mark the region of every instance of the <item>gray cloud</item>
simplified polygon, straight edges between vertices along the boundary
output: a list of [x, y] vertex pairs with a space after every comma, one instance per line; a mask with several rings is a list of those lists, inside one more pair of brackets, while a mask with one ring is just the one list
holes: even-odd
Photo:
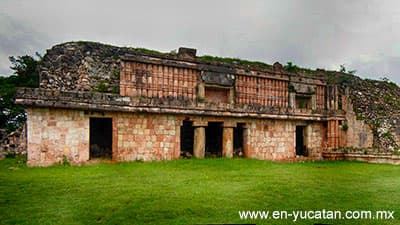
[[[168, 51], [182, 46], [197, 47], [199, 53], [243, 58], [271, 63], [278, 61], [284, 64], [289, 61], [304, 67], [334, 69], [338, 69], [340, 64], [345, 64], [347, 68], [358, 70], [358, 75], [377, 79], [385, 75], [400, 84], [400, 79], [397, 75], [400, 53], [400, 45], [397, 41], [400, 37], [400, 2], [394, 1], [357, 0], [353, 1], [338, 0], [332, 1], [307, 0], [303, 1], [292, 0], [270, 1], [245, 0], [195, 1], [181, 0], [159, 1], [152, 0], [144, 1], [93, 1], [72, 0], [63, 2], [50, 0], [32, 1], [15, 1], [3, 0], [0, 4], [1, 11], [6, 17], [6, 21], [12, 21], [7, 29], [1, 26], [0, 41], [9, 44], [0, 44], [0, 51], [14, 55], [25, 50], [43, 51], [57, 43], [73, 40], [93, 40], [121, 46], [136, 46]], [[0, 54], [0, 73], [6, 64]]]
[[0, 12], [0, 74], [3, 75], [8, 75], [12, 73], [11, 69], [9, 67], [11, 66], [8, 57], [10, 56], [29, 55], [33, 55], [37, 51], [42, 51], [47, 44], [46, 36], [32, 29], [27, 25], [16, 20]]

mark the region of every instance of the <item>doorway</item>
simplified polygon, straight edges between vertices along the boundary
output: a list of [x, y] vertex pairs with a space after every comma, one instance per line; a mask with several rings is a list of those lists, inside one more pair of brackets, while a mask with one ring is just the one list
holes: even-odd
[[234, 156], [241, 157], [245, 156], [244, 155], [243, 148], [244, 132], [244, 128], [243, 128], [245, 124], [243, 123], [237, 123], [237, 127], [234, 128]]
[[181, 152], [181, 156], [185, 158], [191, 158], [193, 154], [194, 133], [194, 131], [193, 122], [188, 120], [183, 120], [180, 132], [181, 136], [181, 141], [180, 146]]
[[307, 150], [305, 144], [305, 126], [296, 126], [296, 155], [299, 156], [307, 156]]
[[101, 158], [112, 159], [112, 118], [90, 118], [90, 153], [89, 158], [92, 159], [97, 158]]
[[208, 126], [206, 128], [206, 144], [205, 153], [206, 157], [222, 157], [222, 145], [223, 127], [223, 123], [221, 122], [208, 122]]

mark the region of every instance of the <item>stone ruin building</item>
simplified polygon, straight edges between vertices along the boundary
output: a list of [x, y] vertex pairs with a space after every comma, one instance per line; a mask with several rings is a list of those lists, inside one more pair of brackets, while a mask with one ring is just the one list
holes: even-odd
[[[26, 107], [27, 115], [27, 138], [28, 166], [47, 166], [68, 160], [72, 164], [83, 164], [95, 158], [106, 158], [116, 161], [135, 161], [170, 160], [182, 157], [230, 157], [238, 156], [266, 160], [290, 160], [323, 159], [324, 154], [339, 149], [371, 149], [377, 146], [390, 151], [398, 151], [400, 127], [392, 126], [385, 132], [392, 134], [389, 144], [378, 146], [379, 133], [367, 119], [372, 116], [361, 117], [364, 111], [356, 112], [353, 106], [358, 103], [353, 96], [361, 94], [355, 90], [340, 84], [341, 73], [333, 71], [313, 70], [285, 67], [278, 63], [271, 65], [257, 62], [204, 56], [196, 57], [196, 49], [182, 48], [176, 53], [161, 53], [145, 49], [118, 47], [89, 42], [70, 42], [55, 46], [46, 53], [40, 65], [40, 89], [18, 89], [16, 102]], [[359, 78], [352, 78], [354, 82], [362, 82]]]

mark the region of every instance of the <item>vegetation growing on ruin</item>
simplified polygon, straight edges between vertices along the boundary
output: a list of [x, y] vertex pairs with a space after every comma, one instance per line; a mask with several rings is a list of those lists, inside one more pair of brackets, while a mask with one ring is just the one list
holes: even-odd
[[97, 42], [87, 41], [71, 41], [73, 42], [62, 43], [65, 44], [75, 44], [82, 45], [86, 47], [89, 47], [89, 49], [100, 49], [100, 45], [102, 49], [109, 49], [109, 51], [105, 51], [103, 52], [106, 57], [111, 57], [114, 59], [118, 59], [123, 55], [126, 53], [138, 53], [154, 55], [174, 55], [170, 53], [165, 53], [158, 51], [150, 49], [138, 47], [118, 47], [111, 45]]
[[147, 54], [158, 55], [166, 55], [170, 53], [164, 53], [154, 50], [143, 48], [128, 48], [135, 51], [139, 53]]
[[233, 65], [248, 67], [251, 67], [259, 69], [270, 69], [273, 67], [270, 65], [262, 62], [256, 61], [252, 61], [236, 58], [222, 57], [206, 55], [202, 55], [204, 56], [199, 56], [198, 59], [203, 62], [208, 63], [216, 62], [225, 63]]
[[[112, 72], [113, 77], [111, 78], [119, 81], [120, 79], [120, 72], [119, 70], [115, 70], [115, 68]], [[120, 93], [120, 89], [119, 85], [115, 86], [111, 88], [111, 93], [115, 94], [119, 94]]]
[[100, 81], [96, 87], [94, 91], [95, 91], [103, 93], [108, 92], [108, 83], [107, 85], [104, 81]]
[[347, 123], [344, 123], [342, 127], [343, 132], [344, 131], [346, 131], [350, 128], [349, 127]]
[[[268, 224], [292, 224], [292, 220], [240, 220], [238, 210], [373, 210], [386, 210], [395, 211], [395, 220], [362, 220], [361, 224], [400, 224], [400, 195], [396, 194], [400, 188], [400, 166], [380, 165], [351, 162], [326, 162], [282, 163], [245, 159], [226, 159], [180, 160], [164, 162], [105, 164], [78, 167], [58, 166], [46, 168], [27, 168], [22, 159], [8, 159], [0, 161], [0, 224], [178, 224], [241, 224], [245, 223]], [[341, 224], [343, 220], [300, 220], [295, 224]], [[359, 224], [361, 220], [348, 220], [345, 224]]]
[[297, 65], [295, 65], [291, 62], [286, 62], [288, 63], [284, 66], [284, 70], [285, 69], [290, 72], [294, 72], [300, 69]]

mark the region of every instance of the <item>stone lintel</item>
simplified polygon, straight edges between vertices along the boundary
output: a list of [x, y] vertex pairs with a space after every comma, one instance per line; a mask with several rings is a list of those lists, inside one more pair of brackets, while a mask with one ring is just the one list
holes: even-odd
[[248, 129], [249, 128], [249, 124], [248, 123], [244, 123], [242, 126], [243, 129]]
[[237, 123], [232, 121], [224, 121], [223, 126], [225, 128], [232, 128], [237, 127]]
[[208, 121], [194, 121], [193, 123], [193, 127], [207, 127], [208, 125]]

